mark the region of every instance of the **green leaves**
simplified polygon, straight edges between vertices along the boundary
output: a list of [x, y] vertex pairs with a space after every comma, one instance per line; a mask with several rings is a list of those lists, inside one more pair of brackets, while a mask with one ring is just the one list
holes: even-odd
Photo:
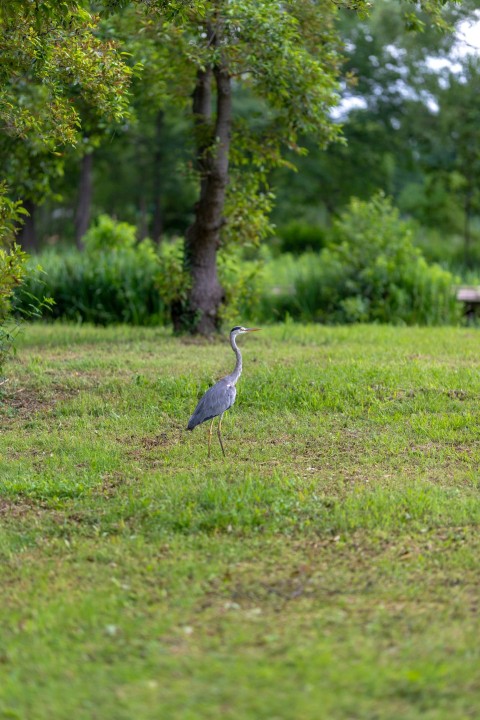
[[338, 41], [333, 27], [335, 8], [329, 3], [322, 3], [313, 8], [310, 2], [293, 2], [288, 5], [270, 0], [255, 2], [239, 0], [229, 4], [224, 18], [222, 51], [231, 74], [265, 101], [269, 107], [276, 111], [277, 134], [282, 136], [284, 143], [295, 142], [298, 132], [312, 132], [322, 145], [333, 138], [337, 129], [328, 118], [328, 109], [336, 103], [336, 74], [340, 62]]
[[[13, 202], [7, 195], [7, 188], [5, 183], [0, 183], [0, 369], [4, 363], [7, 353], [11, 350], [19, 324], [18, 320], [12, 319], [12, 301], [15, 291], [25, 280], [28, 274], [27, 262], [29, 257], [14, 241], [15, 233], [22, 221], [22, 216], [28, 214], [19, 201]], [[50, 298], [41, 298], [30, 295], [22, 314], [26, 317], [40, 316], [42, 309], [50, 304]]]
[[22, 208], [21, 203], [12, 201], [7, 195], [7, 188], [6, 183], [0, 181], [0, 247], [6, 247], [14, 236], [15, 227], [21, 222], [22, 216], [26, 214], [26, 210]]
[[[228, 221], [222, 233], [223, 240], [257, 242], [269, 233], [268, 217], [273, 204], [273, 197], [268, 187], [268, 179], [272, 169], [287, 164], [283, 156], [285, 148], [301, 153], [298, 140], [300, 134], [309, 133], [319, 145], [324, 146], [339, 135], [339, 125], [331, 120], [329, 112], [337, 100], [337, 75], [340, 63], [339, 44], [334, 24], [336, 13], [335, 5], [328, 1], [313, 3], [308, 0], [296, 0], [287, 4], [272, 0], [233, 0], [229, 3], [205, 2], [153, 3], [160, 14], [154, 15], [150, 4], [142, 20], [145, 43], [141, 52], [153, 62], [145, 63], [146, 73], [155, 81], [148, 84], [147, 92], [155, 102], [155, 88], [165, 97], [190, 98], [197, 71], [221, 66], [231, 79], [236, 110], [231, 127], [230, 178], [225, 214]], [[216, 139], [209, 133], [215, 124], [214, 114], [200, 143], [206, 152], [216, 153]], [[243, 111], [241, 103], [246, 103], [250, 110]], [[212, 110], [215, 106], [215, 93], [212, 99]]]
[[311, 268], [296, 282], [298, 304], [302, 307], [305, 318], [333, 322], [376, 322], [400, 324], [445, 324], [458, 321], [460, 309], [453, 293], [454, 276], [439, 266], [427, 263], [419, 249], [413, 245], [413, 225], [400, 219], [399, 211], [391, 205], [391, 201], [379, 193], [369, 203], [354, 199], [334, 224], [332, 241], [315, 259], [313, 255]]
[[72, 144], [76, 142], [79, 120], [78, 97], [95, 106], [99, 114], [117, 120], [124, 114], [127, 104], [127, 89], [131, 72], [125, 64], [112, 41], [100, 39], [94, 35], [99, 20], [75, 2], [65, 3], [41, 2], [38, 6], [28, 2], [16, 2], [0, 8], [0, 52], [2, 56], [2, 65], [0, 69], [0, 118], [6, 134], [26, 138], [33, 135], [40, 136], [45, 144]]

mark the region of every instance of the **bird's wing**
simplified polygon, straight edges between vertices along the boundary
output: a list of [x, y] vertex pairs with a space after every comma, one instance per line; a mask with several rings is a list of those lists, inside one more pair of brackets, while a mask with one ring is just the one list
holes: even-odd
[[191, 430], [198, 425], [221, 414], [227, 410], [233, 405], [236, 395], [236, 388], [231, 382], [224, 378], [211, 387], [207, 391], [200, 400], [194, 412], [189, 421], [187, 428]]

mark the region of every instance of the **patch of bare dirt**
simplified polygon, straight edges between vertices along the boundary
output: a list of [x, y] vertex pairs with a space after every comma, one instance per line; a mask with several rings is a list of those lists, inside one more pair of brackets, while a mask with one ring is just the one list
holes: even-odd
[[43, 505], [24, 497], [0, 497], [0, 518], [3, 519], [7, 518], [14, 519], [22, 518], [22, 517], [34, 515], [39, 516], [44, 514], [49, 511]]
[[93, 492], [104, 497], [113, 497], [121, 486], [129, 484], [130, 481], [126, 478], [124, 474], [118, 471], [104, 474], [102, 477], [102, 484]]
[[178, 443], [178, 434], [173, 431], [168, 432], [162, 432], [156, 435], [146, 436], [140, 438], [134, 435], [125, 438], [117, 438], [117, 441], [123, 445], [129, 446], [128, 455], [138, 460], [148, 457], [151, 452], [173, 446]]
[[24, 386], [3, 387], [0, 396], [0, 416], [3, 422], [12, 421], [16, 419], [27, 419], [51, 409], [60, 401], [70, 398], [79, 392], [76, 390], [70, 390], [65, 388], [49, 389], [48, 393], [41, 389]]
[[168, 436], [166, 432], [163, 432], [158, 435], [140, 438], [139, 443], [146, 449], [151, 449], [157, 447], [162, 447], [170, 445], [171, 441]]

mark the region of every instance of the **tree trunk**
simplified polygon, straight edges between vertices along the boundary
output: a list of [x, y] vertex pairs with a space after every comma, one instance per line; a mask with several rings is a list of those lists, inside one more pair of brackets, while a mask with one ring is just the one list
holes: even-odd
[[75, 237], [77, 245], [80, 249], [84, 247], [82, 239], [86, 232], [90, 224], [93, 187], [93, 153], [89, 152], [83, 156], [81, 163], [81, 168], [78, 200], [75, 215]]
[[148, 237], [148, 222], [147, 201], [143, 193], [140, 198], [139, 205], [139, 209], [140, 213], [138, 231], [138, 240], [141, 241]]
[[31, 253], [37, 252], [39, 248], [38, 243], [38, 239], [35, 220], [36, 208], [34, 201], [30, 199], [27, 199], [22, 202], [24, 208], [28, 212], [28, 216], [24, 216], [24, 220], [18, 233], [18, 239], [20, 244], [25, 251]]
[[[193, 97], [193, 111], [196, 119], [197, 163], [201, 177], [200, 197], [196, 205], [194, 222], [187, 231], [185, 242], [185, 260], [191, 279], [191, 287], [186, 308], [181, 321], [184, 329], [207, 336], [219, 330], [219, 308], [225, 296], [218, 279], [216, 259], [221, 240], [220, 234], [224, 221], [223, 215], [228, 177], [230, 139], [232, 115], [231, 80], [227, 69], [220, 61], [212, 70], [198, 71], [197, 82]], [[216, 90], [216, 115], [212, 134], [211, 115], [211, 86], [212, 76], [215, 80]]]
[[465, 197], [464, 208], [464, 263], [467, 268], [471, 268], [472, 264], [471, 245], [471, 231], [470, 226], [472, 210], [472, 199], [473, 191], [471, 187], [471, 182], [469, 177], [468, 181], [468, 185]]
[[163, 231], [163, 219], [161, 199], [162, 191], [163, 138], [164, 118], [164, 114], [163, 110], [159, 110], [156, 117], [156, 144], [154, 156], [153, 177], [153, 223], [152, 238], [155, 243], [160, 244]]

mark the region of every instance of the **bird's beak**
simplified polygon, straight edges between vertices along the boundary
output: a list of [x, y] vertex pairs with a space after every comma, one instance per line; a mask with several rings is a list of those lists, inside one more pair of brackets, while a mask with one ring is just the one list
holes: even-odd
[[259, 331], [262, 329], [260, 328], [245, 328], [246, 332], [252, 332]]

